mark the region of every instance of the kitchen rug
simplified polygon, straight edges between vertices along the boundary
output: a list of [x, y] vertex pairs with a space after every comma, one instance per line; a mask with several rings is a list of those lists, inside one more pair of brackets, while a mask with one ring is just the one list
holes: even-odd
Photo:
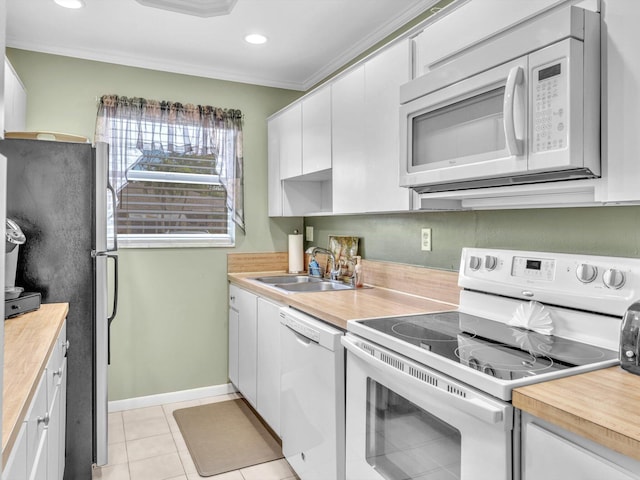
[[283, 454], [279, 443], [255, 415], [244, 399], [237, 399], [175, 410], [173, 414], [182, 434], [200, 476], [210, 476], [282, 458]]

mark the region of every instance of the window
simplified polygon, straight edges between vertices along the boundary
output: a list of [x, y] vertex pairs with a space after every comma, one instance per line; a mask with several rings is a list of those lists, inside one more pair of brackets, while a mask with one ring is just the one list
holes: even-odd
[[96, 131], [96, 141], [106, 141], [109, 145], [110, 181], [116, 192], [115, 216], [119, 243], [125, 246], [165, 247], [170, 246], [232, 246], [234, 242], [235, 224], [244, 229], [242, 193], [242, 116], [238, 110], [224, 110], [216, 108], [104, 95], [100, 101]]

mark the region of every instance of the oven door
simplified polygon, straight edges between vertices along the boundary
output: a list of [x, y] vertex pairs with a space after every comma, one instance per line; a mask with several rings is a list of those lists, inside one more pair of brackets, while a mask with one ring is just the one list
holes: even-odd
[[348, 333], [341, 340], [347, 351], [346, 455], [346, 475], [347, 479], [388, 480], [412, 479], [429, 480], [457, 479], [468, 480], [512, 480], [512, 445], [513, 409], [511, 405], [497, 400], [383, 348]]
[[[525, 56], [431, 93], [425, 91], [423, 95], [401, 106], [400, 111], [401, 154], [400, 169], [400, 185], [408, 187], [453, 183], [506, 176], [528, 171], [526, 136], [527, 131], [528, 81], [528, 60]], [[415, 82], [425, 81], [419, 78]]]

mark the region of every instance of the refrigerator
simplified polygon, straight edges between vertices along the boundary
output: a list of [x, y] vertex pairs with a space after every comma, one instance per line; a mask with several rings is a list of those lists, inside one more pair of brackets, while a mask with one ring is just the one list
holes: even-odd
[[92, 464], [103, 465], [107, 463], [108, 421], [107, 367], [109, 358], [109, 327], [115, 315], [117, 300], [117, 253], [116, 228], [114, 223], [115, 193], [110, 186], [108, 171], [108, 145], [104, 143], [90, 144], [38, 140], [0, 139], [0, 153], [7, 158], [7, 217], [16, 221], [26, 236], [26, 242], [19, 253], [15, 285], [23, 287], [25, 292], [40, 292], [42, 303], [68, 302], [67, 331], [69, 343], [68, 364], [65, 480], [91, 479]]

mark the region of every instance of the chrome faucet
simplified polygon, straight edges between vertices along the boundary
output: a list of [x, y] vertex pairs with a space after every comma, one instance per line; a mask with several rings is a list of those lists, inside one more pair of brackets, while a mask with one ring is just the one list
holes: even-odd
[[317, 252], [327, 254], [330, 258], [331, 262], [331, 266], [329, 274], [331, 280], [337, 280], [340, 272], [340, 268], [337, 264], [335, 256], [333, 252], [327, 249], [320, 247], [310, 247], [306, 250], [306, 254], [311, 255], [313, 258]]

